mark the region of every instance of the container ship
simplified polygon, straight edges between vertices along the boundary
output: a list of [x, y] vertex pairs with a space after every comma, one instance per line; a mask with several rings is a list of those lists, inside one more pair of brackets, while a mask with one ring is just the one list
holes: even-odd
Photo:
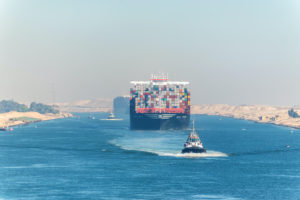
[[158, 75], [151, 75], [150, 81], [130, 81], [133, 86], [130, 90], [130, 128], [133, 130], [165, 130], [172, 129], [177, 130], [186, 129], [189, 127], [190, 117], [190, 92], [187, 86], [190, 82], [168, 81], [168, 75], [160, 74]]

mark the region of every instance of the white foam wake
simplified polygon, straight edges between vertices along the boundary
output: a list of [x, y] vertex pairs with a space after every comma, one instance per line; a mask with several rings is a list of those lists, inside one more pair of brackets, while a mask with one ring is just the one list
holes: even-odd
[[224, 153], [215, 151], [208, 151], [205, 153], [183, 153], [185, 154], [181, 153], [158, 153], [159, 156], [169, 156], [176, 157], [193, 158], [202, 158], [219, 157], [227, 157], [228, 155]]
[[231, 197], [233, 196], [221, 195], [206, 195], [202, 194], [204, 195], [200, 194], [202, 195], [195, 195], [191, 196], [194, 198], [192, 199], [207, 200], [242, 200], [241, 198]]
[[101, 119], [99, 120], [106, 121], [122, 121], [123, 119], [116, 118], [114, 119]]
[[223, 157], [228, 157], [228, 155], [224, 153], [216, 151], [211, 150], [207, 150], [207, 152], [205, 153], [184, 153], [176, 152], [168, 151], [170, 152], [164, 151], [160, 151], [151, 149], [135, 148], [131, 148], [125, 147], [112, 141], [110, 143], [124, 150], [131, 151], [137, 151], [149, 153], [158, 155], [159, 156], [177, 157], [190, 158], [204, 158]]

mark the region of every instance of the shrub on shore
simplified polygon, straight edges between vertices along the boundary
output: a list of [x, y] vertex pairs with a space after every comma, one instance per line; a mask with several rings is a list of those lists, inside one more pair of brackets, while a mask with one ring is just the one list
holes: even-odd
[[42, 114], [51, 113], [56, 114], [60, 113], [58, 112], [60, 111], [53, 106], [46, 105], [41, 103], [32, 102], [30, 106], [30, 111], [37, 112], [38, 112]]
[[24, 104], [20, 104], [12, 100], [3, 100], [1, 101], [0, 102], [0, 113], [4, 113], [12, 111], [23, 112], [27, 112], [31, 111], [36, 112], [43, 114], [49, 113], [58, 114], [59, 112], [59, 110], [57, 108], [57, 107], [47, 105], [40, 103], [32, 102], [30, 106], [31, 107], [29, 107]]
[[29, 109], [26, 105], [22, 104], [20, 104], [11, 100], [2, 100], [0, 103], [0, 113], [10, 112], [11, 111], [24, 112], [28, 112], [29, 110]]

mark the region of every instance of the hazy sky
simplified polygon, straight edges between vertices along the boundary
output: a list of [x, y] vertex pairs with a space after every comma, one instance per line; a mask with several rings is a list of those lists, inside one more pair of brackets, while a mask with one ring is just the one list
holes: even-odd
[[131, 80], [147, 80], [152, 72], [167, 72], [171, 80], [181, 80], [190, 81], [192, 104], [208, 103], [292, 105], [300, 105], [300, 0], [294, 0], [181, 0], [133, 1], [121, 0], [117, 1], [75, 0], [0, 0], [0, 99], [12, 99], [25, 102], [32, 101], [51, 102], [54, 87], [56, 101], [60, 102], [96, 98], [112, 98], [119, 95], [128, 94]]

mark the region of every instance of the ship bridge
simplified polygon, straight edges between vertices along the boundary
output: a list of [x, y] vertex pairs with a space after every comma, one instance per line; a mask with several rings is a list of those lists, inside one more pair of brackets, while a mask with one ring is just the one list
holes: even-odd
[[157, 74], [159, 75], [153, 74], [151, 74], [150, 81], [131, 81], [130, 83], [134, 85], [184, 85], [182, 86], [190, 84], [188, 83], [190, 82], [182, 81], [169, 81], [168, 76], [169, 75], [161, 74]]

